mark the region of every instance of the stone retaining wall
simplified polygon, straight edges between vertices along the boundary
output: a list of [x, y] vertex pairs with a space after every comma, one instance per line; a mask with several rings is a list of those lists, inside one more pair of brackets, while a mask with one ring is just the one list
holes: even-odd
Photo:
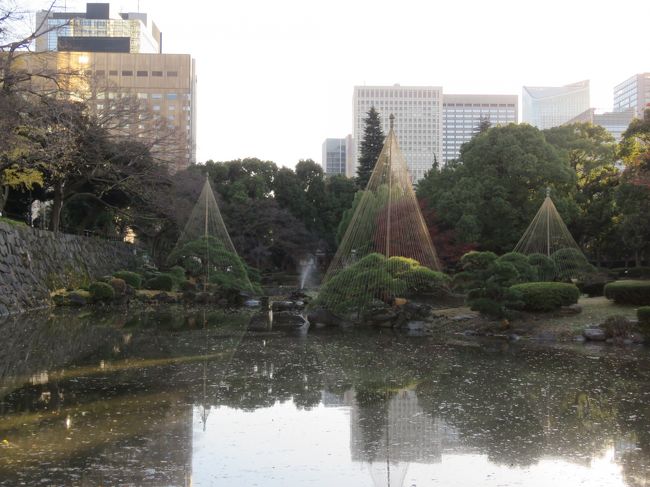
[[102, 240], [98, 238], [61, 234], [24, 227], [17, 227], [0, 222], [0, 315], [4, 315], [23, 312], [27, 310], [45, 307], [51, 305], [50, 292], [58, 288], [79, 286], [91, 279], [97, 278], [121, 269], [130, 269], [136, 266], [136, 254], [134, 246], [126, 243]]

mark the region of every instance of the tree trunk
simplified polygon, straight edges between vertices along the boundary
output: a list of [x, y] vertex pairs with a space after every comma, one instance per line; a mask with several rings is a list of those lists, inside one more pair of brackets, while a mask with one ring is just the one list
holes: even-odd
[[2, 186], [0, 189], [0, 215], [1, 215], [8, 200], [9, 194], [10, 189], [9, 186]]
[[640, 267], [641, 265], [640, 253], [638, 249], [636, 249], [635, 252], [635, 265], [636, 267]]
[[56, 232], [60, 231], [59, 230], [61, 214], [63, 206], [63, 192], [62, 183], [58, 180], [54, 185], [54, 195], [52, 207], [52, 211], [50, 225], [50, 230]]

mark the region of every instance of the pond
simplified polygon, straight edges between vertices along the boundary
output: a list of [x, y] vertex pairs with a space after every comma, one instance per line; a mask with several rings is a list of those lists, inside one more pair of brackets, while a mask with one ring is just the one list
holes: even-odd
[[278, 332], [246, 333], [247, 315], [169, 310], [145, 313], [86, 312], [73, 315], [47, 312], [1, 320], [0, 324], [0, 486], [85, 486], [108, 485], [161, 486], [519, 486], [576, 485], [601, 486], [648, 485], [650, 478], [650, 353], [643, 347], [621, 348], [578, 345], [563, 348], [497, 341], [441, 343], [433, 339], [369, 330], [311, 330], [305, 336]]

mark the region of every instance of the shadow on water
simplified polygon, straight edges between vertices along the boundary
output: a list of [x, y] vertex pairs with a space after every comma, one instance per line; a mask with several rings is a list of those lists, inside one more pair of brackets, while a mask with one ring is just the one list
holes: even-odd
[[201, 311], [190, 312], [172, 309], [121, 315], [101, 311], [78, 314], [40, 313], [0, 321], [0, 419], [0, 485], [110, 485], [127, 483], [138, 485], [190, 485], [191, 479], [210, 467], [193, 462], [197, 407], [205, 429], [212, 412], [224, 408], [256, 414], [287, 403], [304, 413], [315, 414], [319, 408], [340, 407], [349, 412], [349, 433], [340, 448], [349, 448], [349, 463], [368, 466], [367, 485], [402, 485], [411, 465], [436, 465], [448, 454], [485, 455], [492, 464], [525, 469], [550, 456], [588, 467], [593, 459], [612, 449], [628, 485], [646, 485], [650, 476], [650, 356], [645, 349], [608, 352], [538, 349], [502, 344], [489, 347], [444, 345], [428, 339], [356, 330], [325, 330], [300, 338], [276, 332], [255, 335], [245, 333], [249, 315]]

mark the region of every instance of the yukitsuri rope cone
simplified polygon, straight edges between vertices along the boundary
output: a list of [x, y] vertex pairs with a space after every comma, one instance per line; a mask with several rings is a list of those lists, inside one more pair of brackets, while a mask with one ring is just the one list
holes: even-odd
[[576, 279], [594, 270], [575, 241], [556, 208], [550, 196], [550, 189], [547, 189], [546, 196], [540, 208], [512, 252], [530, 255], [540, 254], [552, 259], [557, 267], [557, 276], [562, 279]]
[[[361, 311], [379, 301], [388, 303], [393, 299], [410, 293], [427, 292], [434, 280], [444, 277], [439, 271], [440, 265], [427, 227], [425, 223], [413, 188], [405, 159], [400, 150], [393, 126], [394, 118], [391, 114], [391, 125], [382, 150], [362, 197], [353, 215], [336, 253], [324, 278], [319, 303], [328, 309], [341, 311]], [[347, 303], [348, 309], [342, 309], [342, 302]], [[354, 310], [348, 308], [352, 302]]]
[[205, 184], [180, 237], [170, 256], [176, 256], [190, 246], [206, 257], [204, 262], [197, 263], [205, 269], [205, 281], [210, 283], [210, 277], [220, 273], [230, 275], [239, 281], [244, 289], [250, 292], [254, 290], [243, 261], [238, 255], [227, 230], [209, 181], [206, 176]]

